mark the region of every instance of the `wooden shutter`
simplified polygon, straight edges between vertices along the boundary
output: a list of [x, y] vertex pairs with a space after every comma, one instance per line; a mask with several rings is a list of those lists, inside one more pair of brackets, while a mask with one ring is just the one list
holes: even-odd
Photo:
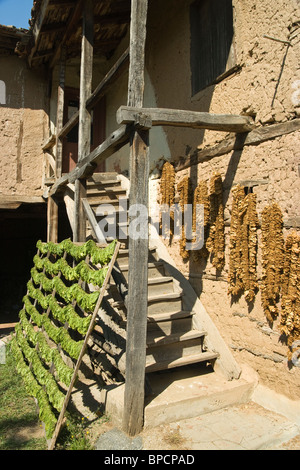
[[192, 94], [194, 95], [202, 89], [218, 80], [226, 71], [232, 43], [233, 35], [233, 21], [232, 0], [198, 0], [190, 6], [191, 42], [191, 60], [192, 82]]

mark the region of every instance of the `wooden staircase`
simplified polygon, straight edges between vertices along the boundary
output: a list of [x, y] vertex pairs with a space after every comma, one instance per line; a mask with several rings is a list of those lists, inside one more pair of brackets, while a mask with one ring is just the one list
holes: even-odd
[[[170, 272], [170, 264], [161, 259], [156, 245], [149, 248], [148, 281], [148, 319], [146, 361], [146, 374], [169, 369], [188, 366], [192, 364], [203, 363], [214, 365], [220, 358], [220, 352], [206, 329], [199, 321], [195, 321], [196, 313], [192, 307], [186, 307], [185, 299], [189, 295]], [[128, 238], [121, 240], [121, 248], [106, 301], [98, 320], [94, 335], [95, 342], [92, 351], [94, 365], [109, 380], [114, 381], [125, 375], [126, 308], [128, 269]], [[107, 205], [108, 213], [116, 212], [117, 228], [119, 228], [119, 198], [127, 198], [127, 190], [117, 174], [111, 173], [95, 174], [87, 183], [87, 197], [84, 204], [88, 220], [87, 229], [87, 238], [92, 238], [102, 241], [97, 225], [103, 218], [103, 204]], [[228, 378], [238, 378], [239, 373], [238, 366], [232, 374], [228, 374]], [[122, 216], [123, 230], [128, 224]], [[103, 351], [106, 356], [103, 364]], [[111, 240], [107, 236], [106, 243]], [[216, 343], [222, 344], [219, 339]]]

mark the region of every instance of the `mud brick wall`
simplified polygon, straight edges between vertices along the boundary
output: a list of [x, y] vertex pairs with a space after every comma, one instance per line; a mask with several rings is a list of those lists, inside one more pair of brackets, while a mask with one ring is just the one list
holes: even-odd
[[[153, 37], [148, 58], [148, 69], [156, 94], [157, 106], [220, 113], [246, 114], [252, 116], [256, 127], [285, 124], [300, 117], [300, 25], [299, 2], [295, 0], [287, 1], [233, 0], [234, 28], [233, 43], [237, 70], [220, 82], [209, 87], [191, 97], [190, 78], [190, 47], [189, 8], [183, 9], [184, 1], [180, 1], [170, 10], [170, 2], [166, 0], [162, 9], [173, 13], [164, 17], [162, 10], [158, 18], [154, 11], [149, 13], [153, 23], [153, 33], [160, 31]], [[205, 307], [240, 364], [247, 363], [257, 371], [263, 384], [295, 400], [299, 399], [300, 367], [289, 368], [286, 357], [287, 347], [281, 341], [279, 327], [280, 317], [270, 326], [262, 310], [260, 289], [251, 305], [247, 304], [243, 295], [238, 301], [233, 302], [228, 290], [229, 237], [232, 203], [232, 189], [236, 183], [254, 182], [253, 191], [257, 196], [257, 210], [259, 219], [265, 206], [274, 201], [280, 206], [285, 224], [284, 239], [293, 228], [300, 234], [299, 211], [300, 177], [299, 169], [300, 155], [300, 130], [214, 157], [208, 161], [194, 165], [176, 173], [176, 184], [189, 175], [194, 190], [201, 179], [208, 183], [214, 172], [221, 173], [224, 188], [223, 199], [225, 210], [225, 265], [218, 277], [210, 259], [206, 262], [195, 262], [192, 256], [185, 260], [181, 257], [179, 242], [165, 243], [178, 266], [191, 282]], [[230, 136], [220, 132], [165, 128], [165, 135], [170, 155], [160, 155], [159, 169], [165, 159], [174, 162], [184, 161], [193, 155], [200, 155], [204, 149], [212, 149]], [[259, 283], [261, 275], [261, 232], [258, 228], [258, 245], [257, 268]], [[159, 180], [151, 182], [151, 199], [159, 203]], [[286, 42], [277, 41], [264, 37], [269, 36]]]
[[4, 195], [15, 195], [38, 196], [42, 194], [43, 157], [42, 144], [45, 139], [48, 120], [47, 116], [48, 102], [48, 87], [43, 70], [35, 71], [29, 70], [25, 62], [16, 56], [1, 56], [0, 61], [1, 78], [2, 86], [0, 112], [0, 193]]

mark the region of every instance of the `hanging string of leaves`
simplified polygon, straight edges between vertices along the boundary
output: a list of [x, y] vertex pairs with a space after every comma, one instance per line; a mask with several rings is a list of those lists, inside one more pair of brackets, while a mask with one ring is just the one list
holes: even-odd
[[78, 262], [84, 260], [88, 254], [91, 262], [95, 265], [99, 264], [102, 265], [108, 264], [114, 252], [115, 248], [117, 242], [115, 240], [108, 245], [107, 247], [103, 248], [99, 248], [93, 240], [88, 241], [82, 245], [74, 245], [70, 239], [65, 239], [61, 243], [57, 244], [52, 242], [44, 243], [40, 241], [37, 242], [37, 247], [40, 252], [45, 255], [49, 252], [54, 255], [56, 255], [61, 258], [65, 252], [72, 257]]
[[229, 270], [228, 281], [229, 285], [228, 290], [228, 294], [235, 296], [241, 295], [244, 289], [243, 277], [241, 268], [242, 262], [241, 236], [242, 232], [240, 210], [240, 203], [244, 200], [245, 196], [244, 188], [237, 184], [232, 190], [233, 197], [231, 214], [229, 254]]
[[[174, 211], [171, 209], [174, 204], [175, 200], [175, 170], [172, 164], [168, 162], [166, 162], [163, 167], [162, 171], [160, 187], [161, 205], [168, 205], [170, 212], [170, 233], [173, 234], [174, 232]], [[162, 221], [160, 221], [160, 225], [162, 225]]]
[[39, 411], [39, 417], [41, 421], [45, 424], [46, 436], [49, 440], [50, 439], [55, 429], [57, 417], [49, 401], [47, 393], [44, 388], [44, 387], [40, 385], [36, 379], [23, 355], [22, 351], [17, 342], [15, 336], [10, 343], [10, 347], [14, 357], [16, 361], [16, 369], [18, 373], [22, 376], [27, 392], [37, 400]]
[[[44, 422], [47, 439], [50, 439], [55, 429], [59, 414], [63, 408], [66, 396], [64, 387], [70, 387], [75, 379], [74, 374], [75, 366], [84, 345], [84, 338], [88, 330], [92, 316], [90, 312], [94, 311], [100, 293], [99, 289], [93, 292], [92, 286], [100, 288], [103, 284], [109, 271], [104, 265], [109, 263], [114, 254], [116, 241], [105, 248], [98, 247], [93, 240], [82, 245], [73, 244], [70, 240], [65, 240], [59, 244], [37, 242], [38, 253], [34, 258], [34, 266], [31, 271], [32, 278], [27, 285], [27, 293], [23, 299], [24, 305], [19, 314], [20, 322], [16, 325], [14, 336], [10, 344], [12, 352], [15, 358], [17, 371], [22, 375], [28, 393], [36, 398], [38, 404], [40, 420]], [[68, 255], [73, 257], [73, 268], [68, 264], [64, 258]], [[89, 266], [85, 261], [89, 254]], [[56, 258], [54, 262], [50, 262], [50, 257]], [[68, 356], [68, 365], [64, 360]], [[92, 290], [85, 291], [85, 286]]]
[[[203, 258], [206, 258], [210, 255], [206, 247], [206, 242], [208, 235], [209, 231], [210, 209], [208, 190], [206, 181], [200, 181], [194, 192], [193, 207], [193, 231], [195, 234], [195, 240], [199, 240], [201, 234], [197, 233], [197, 229], [202, 223], [204, 225], [203, 230], [204, 239], [203, 242], [203, 247], [199, 250], [193, 250], [193, 256], [195, 261], [199, 261]], [[203, 208], [203, 220], [197, 221], [197, 205], [201, 205]]]
[[179, 204], [183, 217], [182, 225], [181, 229], [180, 248], [180, 253], [183, 259], [188, 259], [190, 254], [186, 247], [186, 237], [184, 219], [184, 207], [188, 204], [192, 204], [192, 191], [190, 179], [187, 175], [179, 182], [177, 186], [177, 190], [179, 194]]
[[289, 348], [288, 355], [288, 359], [291, 360], [293, 352], [293, 344], [296, 340], [300, 340], [300, 238], [294, 230], [293, 232], [288, 235], [285, 244], [285, 256], [282, 279], [281, 302], [281, 310], [280, 331], [286, 335], [288, 340], [287, 343]]
[[160, 187], [161, 199], [161, 204], [166, 204], [170, 206], [170, 207], [174, 204], [175, 194], [175, 170], [172, 164], [168, 162], [166, 162], [163, 166], [162, 171]]
[[283, 218], [281, 210], [277, 203], [273, 203], [262, 210], [261, 226], [262, 246], [262, 277], [261, 290], [262, 306], [267, 319], [271, 324], [278, 317], [279, 311], [277, 303], [279, 302], [280, 295], [281, 279], [283, 269], [284, 255], [283, 222]]
[[258, 285], [256, 269], [257, 259], [257, 250], [258, 246], [257, 229], [259, 224], [256, 206], [256, 193], [248, 193], [241, 204], [242, 230], [243, 228], [242, 237], [242, 251], [243, 255], [242, 264], [245, 298], [247, 302], [251, 302], [254, 300]]
[[244, 292], [246, 301], [251, 303], [254, 299], [258, 286], [256, 270], [257, 254], [257, 238], [258, 218], [256, 208], [256, 194], [252, 193], [246, 195], [242, 186], [238, 185], [233, 188], [233, 198], [231, 218], [230, 237], [230, 248], [229, 271], [228, 281], [229, 283], [228, 293], [235, 296], [240, 295]]
[[220, 174], [214, 174], [210, 181], [210, 191], [209, 195], [210, 207], [209, 235], [206, 244], [207, 249], [211, 253], [213, 258], [212, 261], [213, 266], [218, 270], [222, 270], [225, 264], [225, 241], [224, 220], [223, 189], [222, 178]]

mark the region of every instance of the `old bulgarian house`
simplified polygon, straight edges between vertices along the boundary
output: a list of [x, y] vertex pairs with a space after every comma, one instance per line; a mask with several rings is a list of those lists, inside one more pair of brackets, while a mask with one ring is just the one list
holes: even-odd
[[[57, 243], [69, 238], [76, 244], [93, 238], [98, 243], [108, 243], [116, 237], [120, 242], [119, 256], [107, 292], [105, 312], [99, 316], [88, 351], [92, 369], [106, 391], [104, 402], [116, 419], [122, 420], [127, 431], [134, 436], [146, 422], [158, 423], [199, 413], [229, 404], [231, 393], [239, 403], [264, 390], [267, 397], [281, 396], [300, 419], [299, 389], [300, 383], [299, 211], [300, 139], [300, 13], [298, 0], [147, 0], [35, 0], [27, 31], [0, 25], [0, 117], [1, 323], [16, 323], [38, 240]], [[162, 203], [170, 206], [170, 236], [153, 236], [151, 222]], [[174, 208], [186, 205], [192, 206], [192, 232], [189, 236], [183, 223], [175, 237]], [[136, 203], [147, 209], [140, 227], [141, 237], [128, 237], [128, 228], [134, 221]], [[189, 249], [197, 234], [197, 204], [202, 207], [202, 247]], [[203, 388], [211, 398], [203, 405]], [[167, 413], [165, 394], [172, 394]], [[158, 231], [162, 229], [160, 213]]]

